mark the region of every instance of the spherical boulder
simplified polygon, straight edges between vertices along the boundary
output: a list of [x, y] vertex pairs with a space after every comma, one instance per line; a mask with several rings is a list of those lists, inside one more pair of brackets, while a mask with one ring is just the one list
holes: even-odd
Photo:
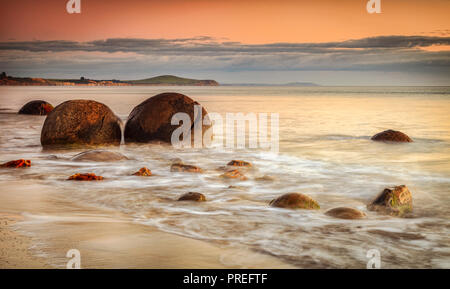
[[35, 100], [27, 103], [19, 110], [18, 114], [40, 115], [48, 115], [54, 108], [51, 104], [45, 101], [41, 100]]
[[308, 196], [303, 194], [297, 193], [287, 193], [275, 199], [270, 202], [270, 205], [274, 207], [294, 209], [320, 209], [319, 205], [315, 200]]
[[202, 202], [206, 201], [206, 199], [204, 195], [200, 193], [194, 192], [189, 192], [187, 193], [182, 195], [178, 200], [179, 201], [191, 201]]
[[366, 215], [362, 212], [358, 210], [353, 208], [343, 207], [339, 207], [328, 210], [325, 214], [332, 217], [343, 219], [357, 219], [364, 218]]
[[[211, 125], [203, 123], [204, 118], [207, 117], [207, 111], [201, 106], [201, 111], [202, 119], [199, 118], [200, 114], [197, 114], [197, 119], [194, 119], [194, 108], [198, 103], [185, 95], [177, 93], [161, 93], [146, 100], [134, 108], [129, 115], [125, 128], [124, 136], [126, 142], [140, 142], [161, 141], [171, 143], [172, 132], [181, 125], [172, 125], [171, 122], [173, 116], [177, 113], [186, 113], [190, 118], [190, 127], [193, 128], [195, 123], [202, 121], [202, 135]], [[190, 136], [194, 137], [193, 129]]]
[[407, 135], [399, 131], [391, 130], [386, 130], [384, 131], [379, 133], [375, 135], [370, 139], [374, 141], [394, 142], [413, 142], [413, 140]]
[[121, 139], [121, 121], [105, 104], [90, 100], [71, 100], [58, 105], [47, 117], [44, 123], [41, 133], [41, 143], [43, 147], [60, 146], [85, 146], [108, 145], [120, 145]]
[[104, 150], [90, 150], [77, 154], [70, 160], [79, 162], [83, 161], [100, 162], [111, 162], [124, 160], [128, 160], [128, 158], [122, 154], [121, 153]]
[[368, 210], [380, 212], [386, 214], [393, 216], [403, 217], [412, 212], [413, 208], [412, 201], [412, 195], [408, 188], [404, 185], [399, 185], [401, 186], [397, 186], [386, 188], [380, 193], [367, 205]]

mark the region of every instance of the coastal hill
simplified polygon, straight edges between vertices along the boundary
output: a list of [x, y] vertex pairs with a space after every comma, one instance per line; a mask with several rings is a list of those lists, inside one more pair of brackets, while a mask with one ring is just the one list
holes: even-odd
[[203, 86], [216, 86], [220, 84], [214, 80], [200, 80], [184, 78], [179, 77], [171, 75], [163, 75], [159, 76], [140, 80], [132, 80], [127, 82], [136, 85], [180, 85]]
[[129, 80], [125, 81], [113, 79], [111, 80], [98, 80], [88, 79], [84, 77], [80, 77], [79, 79], [46, 79], [42, 78], [16, 77], [9, 76], [4, 72], [0, 74], [0, 85], [27, 86], [132, 86], [136, 85], [159, 86], [219, 86], [218, 82], [214, 80], [202, 80], [183, 78], [171, 75], [165, 75], [139, 80]]

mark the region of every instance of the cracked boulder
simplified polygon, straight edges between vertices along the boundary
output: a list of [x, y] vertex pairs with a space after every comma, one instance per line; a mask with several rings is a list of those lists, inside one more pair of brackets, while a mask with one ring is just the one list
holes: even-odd
[[375, 211], [390, 215], [392, 216], [403, 217], [412, 212], [413, 208], [412, 199], [412, 195], [408, 188], [404, 185], [399, 185], [401, 186], [397, 186], [386, 188], [373, 199], [367, 206], [368, 210]]

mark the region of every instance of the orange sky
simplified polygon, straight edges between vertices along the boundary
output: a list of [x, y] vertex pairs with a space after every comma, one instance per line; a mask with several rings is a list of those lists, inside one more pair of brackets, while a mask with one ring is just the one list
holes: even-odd
[[162, 1], [140, 0], [117, 1], [113, 0], [81, 0], [83, 13], [70, 15], [65, 11], [66, 0], [29, 0], [11, 1], [1, 0], [0, 41], [15, 40], [69, 40], [84, 41], [109, 38], [180, 38], [198, 36], [209, 36], [247, 43], [298, 42], [321, 42], [336, 41], [382, 35], [421, 35], [448, 36], [450, 31], [450, 0], [381, 0], [383, 14], [368, 14], [366, 10], [366, 0], [285, 1], [279, 0], [229, 0], [225, 1], [209, 0], [166, 0]]

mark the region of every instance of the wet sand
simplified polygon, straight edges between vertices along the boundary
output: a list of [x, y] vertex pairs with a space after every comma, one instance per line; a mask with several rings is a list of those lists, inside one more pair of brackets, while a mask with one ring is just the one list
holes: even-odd
[[163, 232], [151, 227], [135, 223], [126, 215], [107, 210], [83, 206], [60, 199], [50, 186], [37, 185], [30, 181], [4, 183], [0, 192], [0, 268], [64, 268], [69, 260], [66, 256], [67, 250], [74, 249], [81, 251], [81, 268], [288, 268], [292, 267], [274, 257], [238, 248], [224, 248], [220, 245]]

